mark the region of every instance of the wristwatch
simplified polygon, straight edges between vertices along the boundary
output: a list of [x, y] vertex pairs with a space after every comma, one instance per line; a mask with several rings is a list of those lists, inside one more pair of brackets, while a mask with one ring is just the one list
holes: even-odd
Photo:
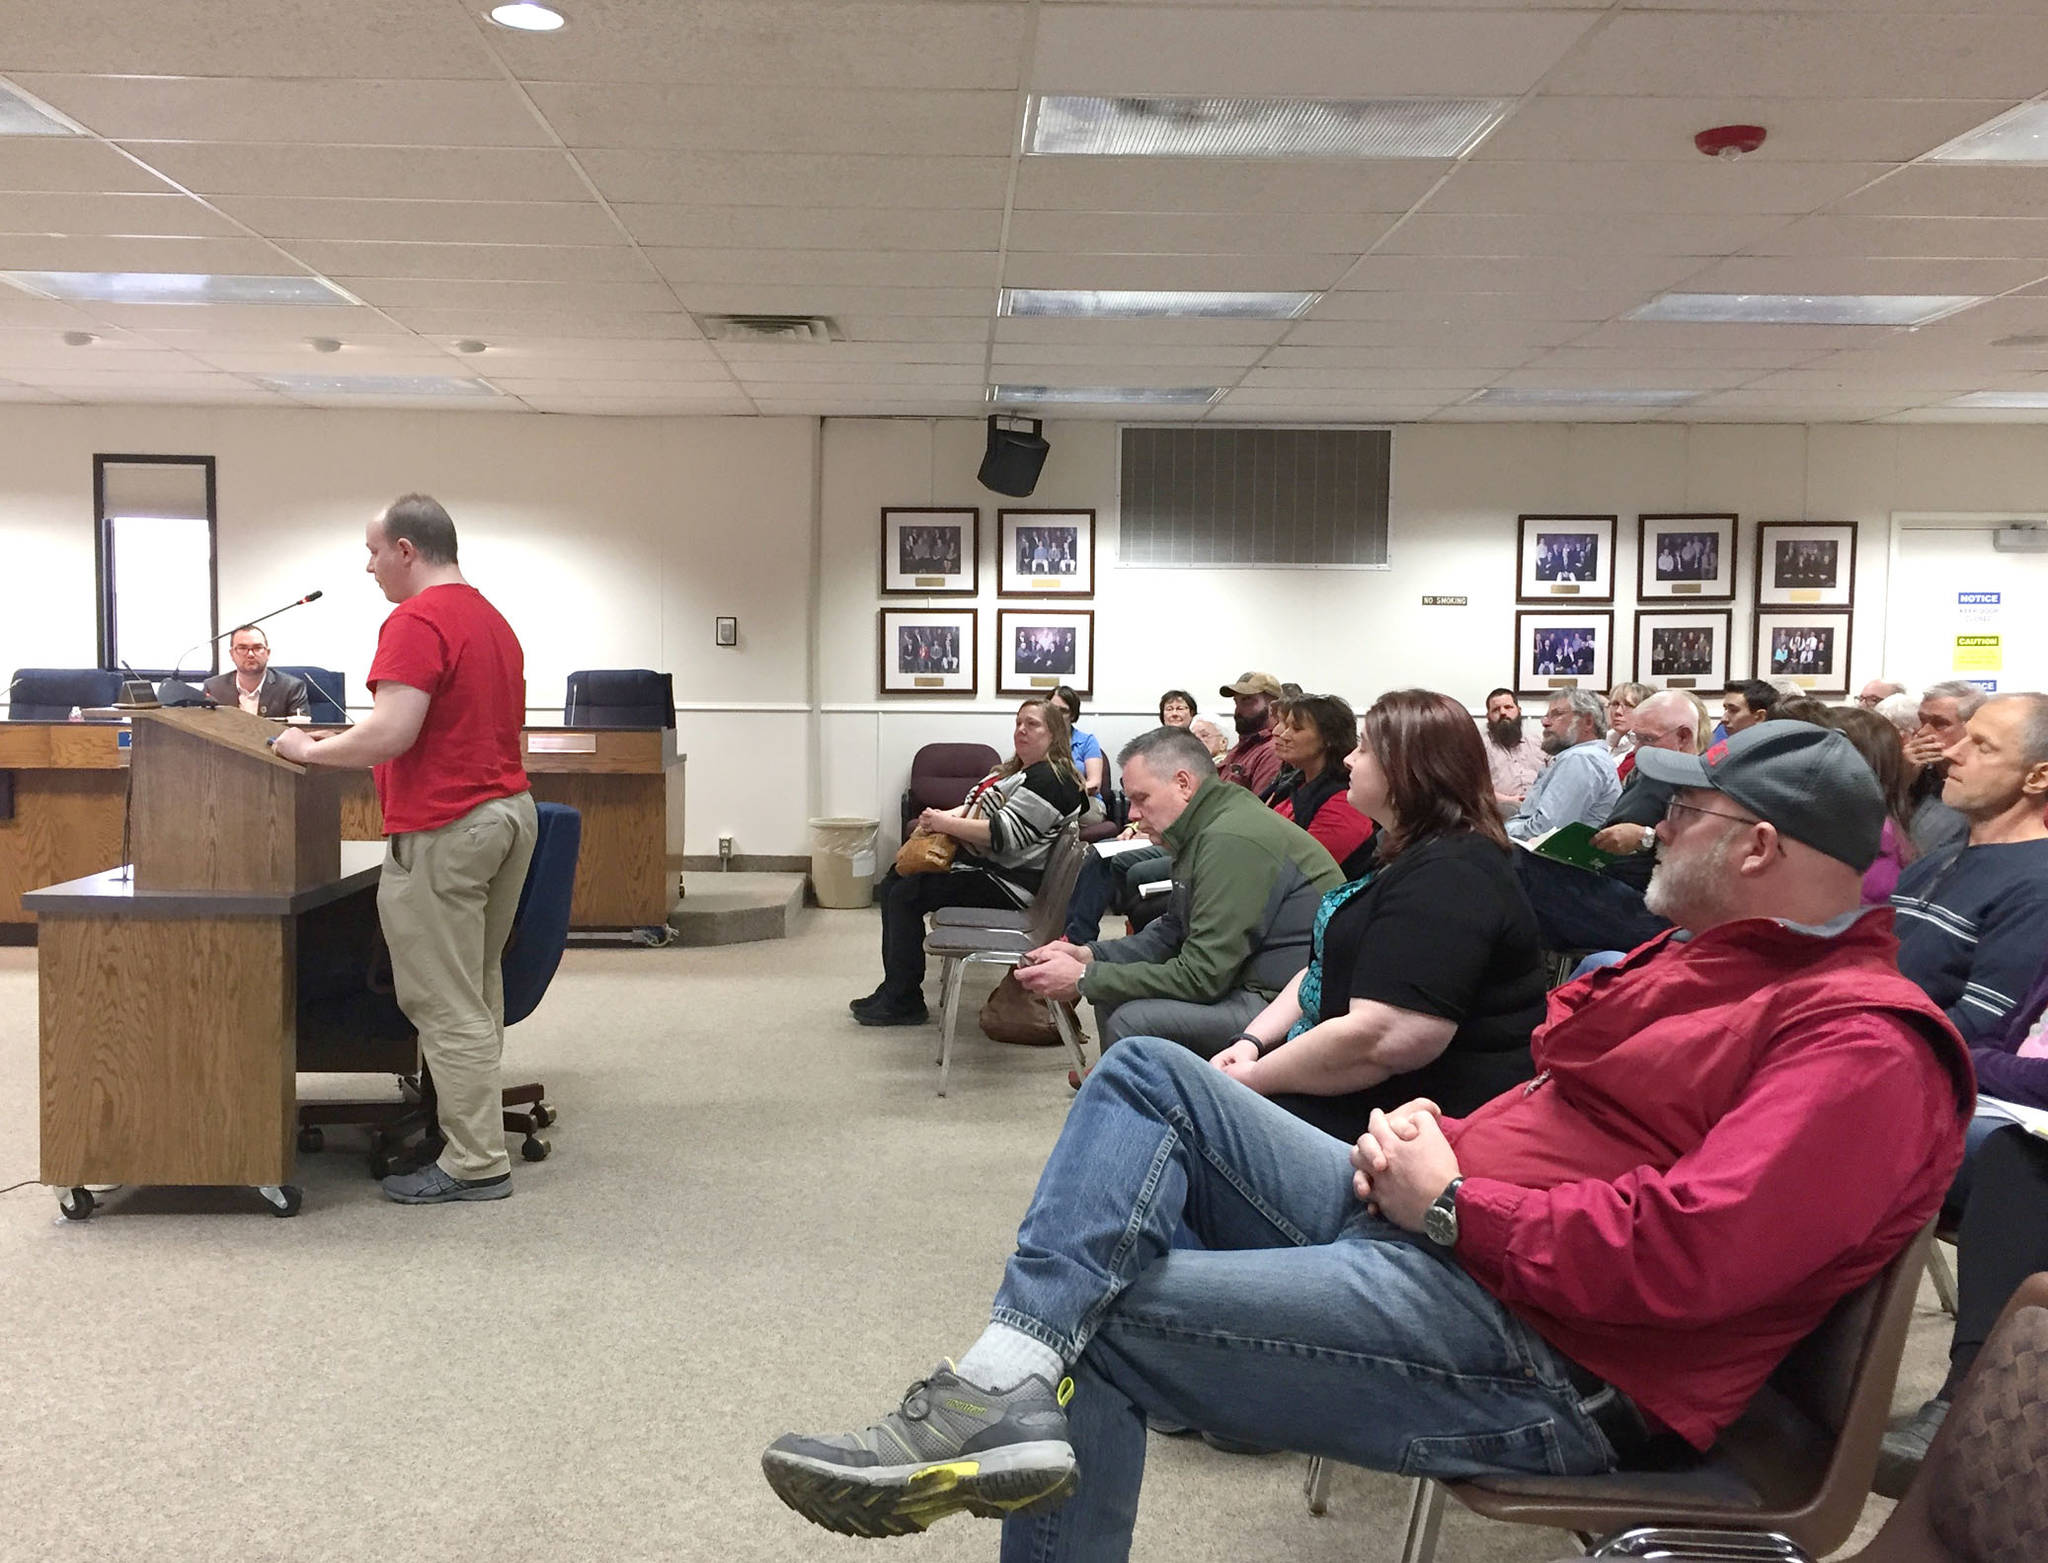
[[1655, 851], [1657, 844], [1656, 832], [1654, 827], [1644, 827], [1644, 833], [1634, 850], [1638, 854], [1647, 854]]
[[1439, 1197], [1425, 1210], [1423, 1218], [1423, 1233], [1430, 1242], [1447, 1250], [1455, 1247], [1460, 1232], [1456, 1204], [1456, 1192], [1464, 1180], [1461, 1176], [1451, 1180]]

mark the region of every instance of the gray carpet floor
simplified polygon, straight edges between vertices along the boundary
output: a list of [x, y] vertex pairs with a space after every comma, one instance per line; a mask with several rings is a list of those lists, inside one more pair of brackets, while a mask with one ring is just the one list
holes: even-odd
[[[1063, 1053], [962, 1042], [950, 1098], [934, 1096], [936, 1031], [858, 1029], [843, 1006], [876, 981], [878, 925], [872, 912], [811, 912], [791, 941], [717, 948], [570, 952], [543, 1006], [508, 1038], [507, 1081], [543, 1078], [561, 1115], [550, 1161], [515, 1167], [516, 1197], [495, 1204], [409, 1209], [384, 1202], [349, 1145], [300, 1160], [305, 1212], [279, 1221], [244, 1191], [122, 1190], [87, 1224], [61, 1221], [50, 1192], [33, 1185], [0, 1198], [0, 1560], [41, 1563], [338, 1558], [558, 1560], [992, 1558], [995, 1526], [954, 1518], [921, 1539], [874, 1544], [829, 1537], [784, 1510], [759, 1477], [759, 1449], [778, 1432], [858, 1426], [978, 1332], [1016, 1224], [1069, 1101]], [[1349, 1468], [1338, 1472], [1328, 1518], [1306, 1515], [1299, 1457], [1231, 1458], [1189, 1440], [1154, 1439], [1135, 1557], [1185, 1563], [1272, 1558], [1370, 1563], [1398, 1557], [1406, 1484]], [[36, 982], [33, 950], [0, 949], [0, 1091], [13, 1133], [0, 1147], [0, 1186], [36, 1176]], [[1555, 1559], [1575, 1550], [1563, 1536], [1488, 1524], [1453, 1510], [1439, 1555], [1448, 1563]], [[1924, 1290], [1897, 1402], [1915, 1405], [1939, 1378], [1948, 1329]]]

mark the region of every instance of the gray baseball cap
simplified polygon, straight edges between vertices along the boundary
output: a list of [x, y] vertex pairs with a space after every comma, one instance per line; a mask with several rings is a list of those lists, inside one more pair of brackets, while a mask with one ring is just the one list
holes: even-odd
[[1875, 776], [1854, 746], [1841, 733], [1801, 721], [1773, 718], [1737, 733], [1698, 756], [1649, 747], [1635, 750], [1636, 769], [1649, 779], [1679, 787], [1717, 790], [1787, 836], [1860, 871], [1867, 870], [1879, 852], [1887, 806]]

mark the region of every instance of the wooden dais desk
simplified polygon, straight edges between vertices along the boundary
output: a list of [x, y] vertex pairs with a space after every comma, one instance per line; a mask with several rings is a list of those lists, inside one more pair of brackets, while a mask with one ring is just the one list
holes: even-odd
[[121, 861], [122, 823], [132, 733], [125, 724], [0, 722], [0, 773], [7, 773], [0, 795], [0, 942], [22, 942], [33, 935], [34, 916], [21, 905], [24, 892], [112, 867]]

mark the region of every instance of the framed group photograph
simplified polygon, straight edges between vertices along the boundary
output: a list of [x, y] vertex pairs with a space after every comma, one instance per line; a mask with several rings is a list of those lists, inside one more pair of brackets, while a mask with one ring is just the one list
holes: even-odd
[[1697, 612], [1650, 610], [1635, 613], [1634, 679], [1653, 688], [1702, 691], [1724, 690], [1729, 680], [1733, 614], [1732, 609]]
[[974, 595], [978, 590], [978, 508], [884, 507], [881, 512], [881, 591], [883, 595]]
[[1731, 514], [1646, 514], [1639, 515], [1638, 600], [1645, 602], [1663, 600], [1732, 601], [1735, 596], [1738, 516]]
[[931, 609], [883, 608], [878, 614], [879, 662], [878, 690], [884, 694], [974, 695], [977, 690], [978, 642], [978, 615], [975, 609]]
[[1614, 558], [1617, 528], [1617, 516], [1526, 515], [1521, 515], [1517, 557], [1518, 578], [1517, 601], [1544, 602], [1565, 599], [1587, 602], [1614, 601]]
[[1065, 684], [1084, 696], [1092, 694], [1093, 650], [1093, 610], [1042, 611], [1006, 609], [998, 611], [998, 658], [997, 693], [1005, 695], [1027, 695], [1047, 692]]
[[1095, 571], [1095, 510], [1051, 510], [1005, 509], [998, 511], [999, 535], [998, 595], [1005, 597], [1093, 597]]
[[1515, 684], [1519, 694], [1534, 695], [1581, 687], [1603, 692], [1611, 686], [1613, 615], [1611, 610], [1578, 613], [1517, 611], [1516, 615]]
[[[1757, 605], [1759, 609], [1796, 605], [1847, 609], [1853, 607], [1857, 526], [1853, 523], [1765, 522], [1758, 526]], [[1757, 676], [1765, 676], [1760, 662]]]
[[1754, 673], [1757, 678], [1789, 677], [1813, 696], [1822, 697], [1847, 697], [1852, 614], [1845, 612], [1820, 612], [1798, 609], [1761, 610], [1756, 617]]

